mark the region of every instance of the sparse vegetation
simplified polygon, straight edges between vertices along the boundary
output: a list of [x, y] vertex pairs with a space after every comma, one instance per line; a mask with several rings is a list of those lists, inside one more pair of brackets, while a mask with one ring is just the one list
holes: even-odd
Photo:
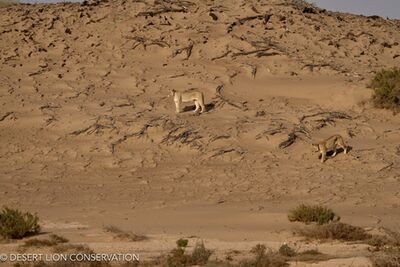
[[40, 227], [38, 221], [40, 220], [36, 214], [34, 215], [28, 212], [24, 213], [17, 209], [13, 209], [5, 207], [0, 211], [0, 234], [3, 238], [10, 239], [20, 239], [24, 237], [36, 234], [40, 231]]
[[17, 2], [19, 1], [11, 0], [0, 0], [0, 8], [3, 7], [4, 7], [11, 5], [19, 3]]
[[205, 248], [205, 246], [203, 242], [196, 243], [196, 244], [191, 255], [185, 255], [185, 251], [188, 244], [188, 239], [179, 239], [176, 243], [178, 248], [174, 248], [170, 253], [167, 258], [167, 267], [182, 267], [186, 266], [199, 265], [201, 266], [207, 263], [212, 252], [211, 250]]
[[371, 259], [372, 262], [374, 267], [396, 267], [400, 266], [400, 251], [396, 251], [398, 252], [382, 253], [381, 253], [378, 255], [373, 256]]
[[132, 241], [132, 242], [141, 241], [148, 239], [149, 238], [143, 235], [139, 235], [132, 232], [130, 232], [124, 231], [114, 226], [107, 226], [103, 228], [106, 232], [110, 232], [111, 233], [118, 239]]
[[287, 244], [283, 244], [279, 249], [280, 250], [278, 250], [281, 255], [288, 257], [292, 257], [296, 255], [296, 251], [288, 245]]
[[338, 222], [322, 225], [317, 225], [306, 228], [300, 229], [296, 231], [299, 234], [304, 236], [308, 238], [318, 239], [322, 240], [333, 239], [345, 241], [364, 241], [369, 240], [372, 236], [366, 232], [363, 228], [360, 227]]
[[254, 259], [242, 261], [239, 265], [241, 267], [254, 267], [252, 266], [261, 267], [284, 267], [289, 266], [284, 256], [280, 255], [279, 253], [275, 253], [271, 251], [267, 251], [265, 245], [259, 244], [252, 248], [251, 252], [255, 255]]
[[396, 113], [400, 111], [400, 68], [394, 68], [392, 69], [384, 69], [377, 73], [374, 78], [373, 78], [368, 86], [374, 90], [373, 102], [376, 107], [390, 109]]
[[330, 209], [326, 207], [318, 205], [312, 205], [302, 204], [297, 207], [289, 211], [288, 218], [291, 222], [297, 221], [307, 223], [316, 222], [319, 224], [325, 224], [330, 222], [334, 220], [339, 220], [340, 218]]
[[207, 263], [212, 253], [212, 251], [208, 249], [205, 248], [204, 242], [197, 242], [195, 246], [193, 251], [191, 255], [190, 263], [193, 265], [203, 265]]
[[373, 235], [369, 241], [368, 239], [368, 244], [372, 246], [374, 246], [379, 249], [387, 247], [396, 247], [400, 249], [400, 234], [399, 232], [395, 232], [388, 229], [384, 229], [386, 233], [386, 235]]
[[55, 246], [55, 245], [68, 242], [68, 239], [64, 238], [64, 237], [53, 234], [52, 233], [49, 237], [49, 239], [39, 239], [35, 238], [27, 240], [26, 240], [22, 246], [23, 247], [44, 247]]
[[368, 239], [368, 244], [374, 246], [379, 251], [370, 258], [374, 267], [395, 267], [400, 266], [400, 233], [392, 231], [388, 229], [385, 229], [386, 235], [374, 235], [369, 241]]

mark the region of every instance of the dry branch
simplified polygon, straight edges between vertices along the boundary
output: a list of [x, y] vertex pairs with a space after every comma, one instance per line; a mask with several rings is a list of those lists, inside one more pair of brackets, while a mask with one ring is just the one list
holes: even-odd
[[242, 18], [241, 18], [234, 22], [230, 24], [227, 30], [227, 34], [228, 33], [232, 32], [234, 27], [238, 25], [241, 25], [248, 21], [256, 19], [264, 19], [264, 24], [267, 24], [270, 19], [272, 15], [273, 14], [265, 14], [263, 15], [250, 16]]
[[4, 120], [9, 116], [13, 114], [15, 112], [7, 112], [7, 113], [0, 117], [0, 122]]
[[[194, 144], [193, 142], [197, 140], [202, 138], [198, 133], [197, 131], [189, 128], [190, 129], [185, 129], [185, 127], [181, 125], [178, 125], [169, 131], [169, 133], [162, 139], [161, 143], [169, 144], [173, 144], [173, 143], [178, 141], [183, 144], [190, 144], [196, 147], [200, 148], [200, 144]], [[182, 129], [184, 130], [182, 131], [178, 131]]]
[[348, 119], [348, 120], [352, 119], [352, 117], [342, 112], [332, 111], [334, 112], [320, 112], [308, 115], [304, 115], [299, 119], [300, 123], [304, 121], [307, 117], [308, 118], [319, 116], [324, 116], [328, 119]]
[[180, 54], [185, 51], [186, 52], [186, 56], [185, 60], [188, 60], [190, 58], [192, 51], [193, 47], [193, 43], [192, 42], [186, 47], [177, 49], [173, 52], [172, 57], [174, 57], [178, 55], [179, 54]]
[[284, 141], [279, 144], [279, 148], [283, 149], [293, 144], [297, 138], [297, 136], [295, 132], [292, 132], [288, 134], [288, 138]]
[[97, 133], [100, 129], [115, 129], [114, 122], [114, 118], [110, 117], [106, 117], [111, 120], [111, 124], [105, 125], [107, 124], [102, 124], [100, 123], [101, 117], [100, 115], [96, 120], [96, 122], [92, 124], [85, 128], [71, 132], [70, 135], [79, 135], [84, 133], [91, 134], [95, 132]]
[[181, 0], [157, 0], [153, 3], [158, 4], [160, 4], [164, 6], [167, 2], [169, 4], [178, 6], [182, 8], [186, 8], [197, 5], [189, 1]]
[[212, 61], [223, 58], [229, 55], [229, 54], [233, 51], [229, 50], [227, 51], [223, 54], [219, 56], [215, 57], [211, 59]]
[[148, 128], [155, 127], [166, 124], [168, 120], [163, 116], [161, 116], [153, 119], [143, 125], [141, 129], [138, 131], [133, 133], [129, 133], [124, 135], [115, 141], [110, 144], [110, 149], [112, 153], [114, 153], [115, 147], [128, 139], [132, 137], [144, 137], [147, 133]]
[[276, 128], [268, 130], [265, 130], [260, 133], [256, 135], [256, 140], [260, 139], [261, 137], [265, 135], [269, 135], [271, 136], [281, 132], [282, 130], [287, 129], [282, 125], [284, 124], [280, 124], [280, 126]]
[[298, 124], [294, 126], [293, 130], [288, 134], [288, 138], [284, 141], [279, 144], [279, 148], [283, 149], [289, 146], [294, 143], [299, 136], [299, 134], [304, 134], [307, 138], [311, 139], [310, 136], [310, 131], [306, 128], [304, 124], [306, 119], [315, 117], [319, 116], [323, 116], [325, 118], [313, 120], [318, 123], [316, 127], [313, 127], [313, 129], [319, 129], [323, 127], [328, 123], [330, 124], [334, 124], [336, 119], [352, 119], [352, 117], [342, 112], [332, 111], [334, 112], [320, 112], [308, 115], [303, 115], [299, 120]]
[[183, 7], [181, 8], [172, 8], [164, 7], [158, 10], [148, 11], [140, 12], [136, 15], [139, 16], [145, 16], [145, 17], [149, 16], [154, 17], [152, 16], [159, 15], [164, 13], [179, 12], [187, 12], [187, 8]]
[[216, 94], [218, 98], [222, 103], [221, 105], [225, 104], [225, 103], [230, 105], [241, 110], [247, 110], [247, 106], [246, 108], [244, 104], [240, 104], [242, 105], [233, 102], [229, 100], [222, 95], [222, 91], [224, 87], [223, 85], [218, 85], [216, 89]]
[[237, 148], [231, 148], [221, 149], [219, 150], [211, 156], [211, 158], [216, 157], [222, 155], [226, 153], [235, 152], [240, 153], [238, 154], [242, 155], [246, 152], [241, 148], [239, 147]]
[[257, 57], [268, 56], [280, 55], [279, 54], [278, 52], [266, 52], [271, 48], [263, 48], [265, 49], [260, 49], [249, 51], [240, 52], [234, 53], [233, 52], [232, 57], [243, 56], [254, 54], [256, 54]]
[[155, 39], [154, 40], [142, 37], [135, 36], [133, 37], [129, 37], [125, 36], [126, 39], [131, 39], [135, 41], [134, 45], [133, 45], [132, 49], [136, 49], [139, 45], [143, 45], [144, 49], [146, 49], [146, 47], [152, 45], [156, 45], [164, 48], [165, 47], [170, 47], [170, 45], [166, 42], [161, 40]]

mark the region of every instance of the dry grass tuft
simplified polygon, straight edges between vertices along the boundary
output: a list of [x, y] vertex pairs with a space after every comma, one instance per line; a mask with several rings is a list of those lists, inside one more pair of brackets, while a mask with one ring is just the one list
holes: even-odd
[[177, 247], [172, 250], [168, 256], [166, 260], [166, 265], [169, 267], [176, 267], [191, 266], [195, 265], [198, 266], [202, 266], [208, 263], [209, 258], [213, 252], [210, 250], [205, 248], [204, 242], [197, 242], [191, 254], [185, 254], [185, 251], [188, 244], [188, 239], [180, 239], [176, 241]]
[[324, 225], [317, 225], [297, 230], [296, 233], [304, 236], [308, 238], [324, 240], [331, 239], [346, 241], [364, 241], [368, 240], [372, 238], [372, 236], [366, 232], [363, 228], [343, 223], [338, 222], [332, 223]]
[[39, 239], [35, 238], [27, 240], [26, 240], [22, 246], [23, 247], [27, 248], [28, 247], [48, 247], [57, 245], [63, 243], [67, 243], [68, 241], [68, 239], [64, 238], [64, 237], [53, 234], [52, 233], [49, 237], [49, 239]]
[[139, 241], [147, 240], [148, 238], [147, 236], [135, 234], [136, 233], [124, 231], [114, 226], [105, 226], [104, 229], [107, 232], [112, 233], [115, 237], [116, 238], [122, 240], [126, 240], [134, 242]]

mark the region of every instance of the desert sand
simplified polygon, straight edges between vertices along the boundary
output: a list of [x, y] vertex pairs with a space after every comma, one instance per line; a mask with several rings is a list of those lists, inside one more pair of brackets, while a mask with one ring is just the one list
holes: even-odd
[[[374, 73], [381, 69], [400, 65], [400, 21], [319, 10], [305, 10], [289, 1], [222, 0], [192, 1], [108, 1], [57, 4], [15, 5], [1, 9], [0, 20], [0, 204], [38, 213], [44, 231], [63, 235], [73, 242], [86, 244], [96, 252], [138, 252], [144, 260], [172, 250], [178, 238], [189, 237], [191, 246], [195, 240], [204, 240], [207, 247], [215, 251], [213, 257], [223, 258], [232, 250], [247, 252], [259, 242], [275, 249], [285, 242], [303, 248], [310, 246], [342, 258], [320, 263], [293, 263], [294, 266], [370, 266], [367, 246], [337, 242], [300, 244], [300, 238], [290, 233], [297, 224], [287, 221], [287, 211], [301, 203], [323, 204], [334, 209], [344, 222], [375, 230], [385, 227], [398, 231], [400, 215], [400, 116], [373, 107], [370, 102], [372, 91], [366, 87]], [[193, 114], [194, 106], [188, 103], [184, 112], [176, 115], [173, 100], [168, 95], [170, 88], [182, 91], [194, 89], [204, 92], [208, 111], [200, 115]], [[322, 164], [309, 144], [340, 133], [351, 148], [347, 156], [342, 153]], [[126, 230], [149, 236], [149, 240], [138, 242], [121, 242], [102, 230], [105, 225], [114, 225]], [[4, 252], [15, 250], [18, 242], [0, 246]], [[296, 136], [294, 143], [285, 142], [291, 133]]]

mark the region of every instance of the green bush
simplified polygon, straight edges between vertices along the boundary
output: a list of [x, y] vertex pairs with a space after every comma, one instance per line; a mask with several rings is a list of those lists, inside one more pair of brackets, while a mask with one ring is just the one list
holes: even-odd
[[18, 239], [38, 233], [40, 231], [40, 227], [38, 223], [39, 219], [36, 214], [34, 215], [28, 212], [24, 213], [16, 209], [12, 209], [5, 207], [0, 211], [0, 234], [3, 238], [10, 239]]
[[400, 68], [395, 68], [391, 69], [384, 69], [377, 73], [374, 78], [370, 81], [369, 87], [373, 89], [374, 93], [372, 99], [375, 106], [381, 108], [385, 108], [390, 109], [397, 113], [400, 111]]
[[336, 219], [337, 220], [341, 219], [332, 211], [332, 210], [326, 207], [318, 205], [310, 205], [302, 204], [297, 207], [289, 211], [288, 217], [289, 221], [293, 222], [294, 221], [298, 221], [306, 223], [316, 222], [319, 224], [325, 224]]

